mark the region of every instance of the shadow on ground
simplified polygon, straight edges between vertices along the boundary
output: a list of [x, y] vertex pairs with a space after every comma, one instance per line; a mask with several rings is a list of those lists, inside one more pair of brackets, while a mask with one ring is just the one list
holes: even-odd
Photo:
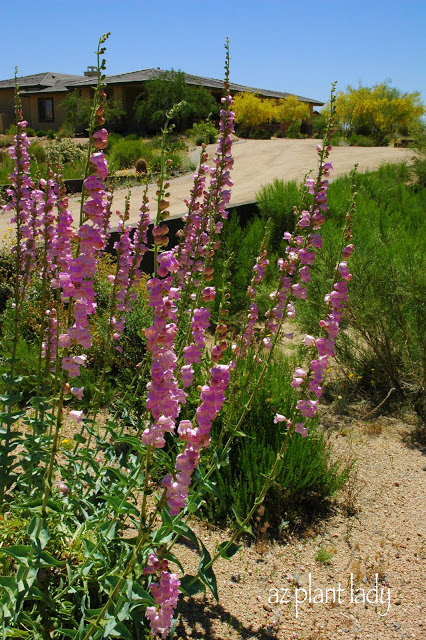
[[220, 621], [223, 625], [227, 625], [230, 633], [231, 629], [238, 631], [240, 640], [278, 640], [278, 635], [272, 626], [266, 627], [260, 625], [260, 621], [258, 627], [252, 625], [244, 626], [239, 619], [233, 616], [219, 603], [213, 603], [204, 598], [200, 600], [196, 601], [189, 599], [180, 599], [177, 610], [179, 618], [174, 638], [177, 640], [198, 639], [213, 640], [224, 640], [229, 636], [226, 631], [215, 629], [215, 621]]

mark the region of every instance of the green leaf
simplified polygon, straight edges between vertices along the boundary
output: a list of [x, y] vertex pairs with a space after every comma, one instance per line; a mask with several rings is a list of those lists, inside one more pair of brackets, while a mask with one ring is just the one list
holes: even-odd
[[180, 590], [185, 594], [189, 596], [193, 596], [200, 592], [205, 592], [205, 586], [198, 576], [186, 575], [180, 579]]
[[228, 466], [230, 462], [229, 457], [229, 450], [226, 450], [222, 447], [220, 447], [214, 451], [214, 459], [216, 466], [219, 470], [220, 467]]
[[0, 552], [15, 559], [19, 563], [28, 566], [28, 557], [31, 552], [31, 547], [27, 545], [14, 545], [16, 546], [4, 547], [0, 547]]
[[37, 558], [40, 564], [40, 566], [47, 567], [45, 566], [53, 567], [51, 566], [57, 567], [61, 567], [65, 566], [66, 562], [58, 560], [54, 557], [45, 551], [43, 551], [37, 555]]
[[206, 568], [211, 561], [211, 557], [208, 551], [200, 539], [200, 543], [202, 548], [202, 555], [199, 566], [198, 573], [200, 578], [205, 585], [209, 588], [213, 595], [216, 601], [218, 602], [217, 584], [216, 577], [213, 570], [212, 566]]
[[160, 544], [164, 544], [168, 542], [172, 539], [173, 535], [174, 532], [167, 526], [162, 526], [156, 531], [155, 531], [153, 536], [152, 541], [159, 545]]
[[[34, 517], [31, 522], [28, 529], [28, 533], [31, 539], [35, 544], [35, 545], [41, 549], [45, 548], [50, 538], [50, 535], [47, 527], [47, 523], [46, 519], [41, 519], [37, 517]], [[37, 537], [37, 532], [39, 525], [41, 523], [40, 531]]]
[[205, 491], [213, 494], [220, 500], [222, 500], [222, 496], [216, 487], [216, 483], [212, 482], [209, 480], [205, 480], [205, 473], [204, 469], [200, 466], [195, 469], [194, 476], [200, 487]]
[[82, 444], [86, 443], [86, 438], [80, 434], [75, 434], [73, 437], [73, 438], [75, 441], [76, 442]]
[[243, 545], [238, 545], [232, 542], [228, 549], [224, 548], [230, 543], [226, 542], [223, 542], [218, 545], [217, 550], [220, 556], [226, 559], [229, 559], [235, 555], [241, 547]]
[[79, 633], [78, 630], [74, 630], [61, 628], [60, 629], [56, 629], [54, 633], [54, 637], [60, 637], [63, 635], [69, 638], [75, 639]]
[[189, 540], [195, 544], [198, 551], [199, 547], [197, 535], [188, 527], [185, 522], [178, 520], [176, 521], [172, 521], [170, 526], [173, 531], [183, 537]]
[[237, 512], [233, 507], [232, 510], [235, 516], [237, 523], [239, 527], [240, 531], [247, 533], [254, 537], [255, 537], [253, 533], [252, 528], [249, 524], [244, 524], [244, 522]]

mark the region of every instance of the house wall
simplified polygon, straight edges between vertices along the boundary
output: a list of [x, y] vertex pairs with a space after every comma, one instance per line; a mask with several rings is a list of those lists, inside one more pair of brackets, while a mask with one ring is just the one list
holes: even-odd
[[[53, 130], [58, 131], [64, 123], [65, 115], [65, 111], [58, 106], [65, 100], [66, 93], [56, 94], [52, 94], [42, 93], [44, 94], [27, 96], [25, 100], [25, 107], [23, 102], [23, 109], [24, 115], [28, 113], [28, 121], [30, 126], [37, 131], [38, 130]], [[39, 122], [38, 101], [40, 99], [53, 99], [53, 112], [54, 120], [50, 122]]]
[[14, 103], [15, 99], [14, 97], [15, 93], [14, 89], [2, 89], [0, 92], [0, 134], [4, 133], [15, 119], [14, 115], [15, 109]]

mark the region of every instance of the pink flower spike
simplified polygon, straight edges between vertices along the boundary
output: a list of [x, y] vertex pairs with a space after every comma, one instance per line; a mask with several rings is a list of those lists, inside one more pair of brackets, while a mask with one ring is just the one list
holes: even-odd
[[69, 412], [69, 416], [73, 419], [78, 423], [79, 423], [82, 421], [83, 415], [83, 411], [72, 410]]
[[108, 134], [107, 129], [103, 128], [93, 133], [93, 143], [95, 148], [100, 150], [106, 148], [108, 145]]
[[315, 346], [315, 338], [313, 337], [314, 336], [306, 335], [304, 339], [304, 342], [305, 346], [310, 346], [308, 347]]
[[72, 387], [70, 391], [71, 391], [71, 395], [72, 394], [78, 398], [80, 401], [83, 397], [83, 395], [84, 387], [79, 388], [77, 387]]
[[308, 429], [304, 427], [304, 423], [296, 423], [295, 426], [295, 432], [300, 433], [302, 437], [307, 437], [308, 433]]
[[274, 419], [274, 423], [277, 424], [280, 422], [287, 422], [287, 418], [283, 415], [278, 413], [277, 412]]

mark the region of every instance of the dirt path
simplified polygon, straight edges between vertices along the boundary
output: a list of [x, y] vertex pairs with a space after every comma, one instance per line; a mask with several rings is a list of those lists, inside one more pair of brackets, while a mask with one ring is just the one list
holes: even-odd
[[[310, 139], [303, 140], [273, 139], [271, 140], [239, 140], [234, 144], [233, 151], [235, 162], [232, 177], [234, 184], [232, 190], [231, 207], [247, 201], [254, 201], [256, 193], [261, 186], [277, 178], [302, 180], [304, 175], [311, 169], [316, 169], [317, 157], [315, 148], [318, 141]], [[387, 162], [410, 161], [413, 155], [412, 150], [387, 147], [337, 147], [333, 149], [332, 158], [335, 168], [333, 177], [348, 173], [355, 163], [359, 163], [359, 171], [372, 170]], [[186, 210], [184, 199], [188, 198], [193, 179], [191, 173], [171, 180], [170, 212], [172, 217], [178, 217], [184, 214]], [[130, 222], [136, 222], [144, 188], [139, 186], [131, 189], [131, 209]], [[115, 194], [113, 211], [123, 210], [127, 189], [118, 189]], [[0, 247], [5, 233], [10, 226], [9, 221], [10, 216], [0, 215]], [[74, 219], [78, 219], [80, 205], [78, 196], [70, 197], [70, 208], [74, 215]], [[155, 195], [156, 185], [150, 185], [149, 195], [151, 202]], [[208, 150], [210, 159], [214, 153], [215, 145], [209, 145]], [[113, 215], [112, 224], [116, 224], [117, 216]]]
[[[410, 446], [407, 439], [414, 428], [413, 422], [383, 416], [369, 422], [351, 418], [339, 419], [327, 416], [322, 420], [330, 435], [330, 441], [337, 455], [356, 465], [350, 481], [339, 497], [333, 514], [300, 537], [288, 536], [280, 542], [243, 547], [232, 560], [217, 562], [216, 571], [220, 603], [216, 603], [210, 595], [181, 602], [176, 638], [204, 638], [208, 640], [267, 640], [339, 640], [343, 638], [365, 640], [426, 639], [426, 463], [426, 459], [419, 449]], [[216, 543], [227, 537], [226, 533], [215, 532], [195, 524], [204, 543], [212, 554]], [[193, 553], [182, 546], [177, 554], [188, 570], [195, 571], [197, 563]], [[329, 555], [327, 563], [316, 559], [320, 547]], [[348, 508], [356, 514], [348, 517]]]

